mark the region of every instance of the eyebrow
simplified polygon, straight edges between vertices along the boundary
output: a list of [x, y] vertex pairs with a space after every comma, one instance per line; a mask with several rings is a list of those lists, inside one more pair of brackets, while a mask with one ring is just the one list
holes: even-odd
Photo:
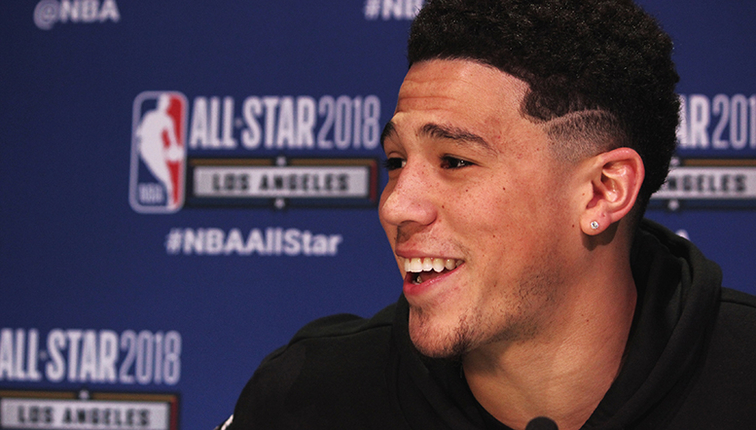
[[421, 132], [424, 135], [432, 138], [450, 140], [461, 143], [472, 143], [488, 151], [493, 151], [493, 149], [485, 139], [469, 131], [456, 127], [432, 123], [428, 123], [422, 127]]
[[380, 138], [380, 144], [382, 148], [384, 148], [384, 144], [386, 139], [391, 135], [395, 135], [396, 133], [394, 125], [392, 121], [388, 121], [390, 122], [387, 122], [382, 131]]
[[[458, 127], [437, 124], [435, 123], [427, 123], [421, 129], [421, 135], [437, 139], [450, 140], [460, 144], [470, 143], [481, 148], [487, 152], [494, 153], [498, 152], [484, 138], [471, 132]], [[397, 134], [393, 122], [389, 121], [385, 126], [382, 132], [380, 139], [381, 146], [383, 147], [385, 139], [392, 135]]]

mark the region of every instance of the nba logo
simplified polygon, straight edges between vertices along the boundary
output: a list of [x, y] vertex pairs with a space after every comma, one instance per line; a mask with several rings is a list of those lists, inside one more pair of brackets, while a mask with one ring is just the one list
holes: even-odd
[[186, 158], [186, 128], [187, 102], [185, 96], [178, 92], [160, 92], [150, 91], [139, 94], [134, 101], [133, 113], [131, 165], [129, 196], [130, 205], [138, 213], [170, 213], [178, 211], [184, 203], [184, 182]]

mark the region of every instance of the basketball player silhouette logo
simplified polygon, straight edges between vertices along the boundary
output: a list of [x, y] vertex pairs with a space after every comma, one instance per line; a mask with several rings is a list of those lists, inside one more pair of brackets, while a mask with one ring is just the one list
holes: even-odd
[[143, 92], [136, 98], [134, 105], [134, 123], [132, 143], [132, 157], [130, 195], [131, 206], [138, 212], [147, 213], [170, 213], [179, 210], [183, 204], [184, 196], [184, 179], [186, 152], [185, 147], [186, 99], [182, 94], [174, 92]]

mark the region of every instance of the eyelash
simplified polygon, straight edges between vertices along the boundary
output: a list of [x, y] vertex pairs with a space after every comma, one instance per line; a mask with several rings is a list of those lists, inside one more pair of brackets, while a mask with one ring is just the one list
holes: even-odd
[[392, 171], [400, 168], [403, 167], [406, 162], [404, 159], [396, 157], [392, 157], [385, 160], [383, 163], [384, 168], [389, 171]]
[[458, 169], [474, 165], [472, 163], [466, 160], [455, 157], [449, 156], [443, 156], [442, 159], [442, 168], [449, 169]]
[[[450, 156], [443, 156], [441, 159], [441, 168], [453, 170], [458, 169], [474, 165], [471, 162], [458, 158]], [[406, 160], [396, 157], [386, 159], [383, 163], [383, 165], [386, 170], [391, 171], [401, 168], [406, 164]]]

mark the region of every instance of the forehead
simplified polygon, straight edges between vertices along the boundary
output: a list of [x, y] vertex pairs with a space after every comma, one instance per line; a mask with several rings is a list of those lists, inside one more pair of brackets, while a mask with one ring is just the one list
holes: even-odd
[[469, 60], [430, 60], [412, 65], [399, 91], [397, 107], [389, 127], [393, 133], [395, 128], [417, 132], [427, 128], [428, 124], [434, 124], [449, 128], [465, 130], [494, 143], [504, 137], [537, 130], [534, 124], [521, 115], [521, 105], [528, 88], [526, 83], [493, 67]]

